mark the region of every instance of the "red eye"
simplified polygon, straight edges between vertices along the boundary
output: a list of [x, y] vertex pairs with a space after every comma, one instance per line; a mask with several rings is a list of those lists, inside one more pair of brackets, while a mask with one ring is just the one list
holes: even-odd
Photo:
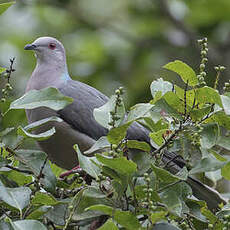
[[52, 43], [51, 43], [48, 45], [49, 49], [54, 50], [56, 48], [56, 44]]

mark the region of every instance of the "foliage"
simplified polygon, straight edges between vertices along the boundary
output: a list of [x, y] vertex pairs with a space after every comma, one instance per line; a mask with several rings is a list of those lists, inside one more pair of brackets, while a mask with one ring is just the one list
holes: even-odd
[[[229, 170], [230, 166], [229, 155], [230, 105], [229, 83], [225, 84], [224, 93], [220, 94], [217, 90], [218, 82], [225, 67], [216, 65], [216, 79], [213, 87], [207, 86], [204, 78], [207, 74], [205, 70], [207, 62], [207, 39], [199, 40], [201, 47], [201, 62], [198, 72], [187, 64], [178, 60], [168, 63], [162, 67], [178, 74], [182, 81], [183, 87], [177, 85], [161, 78], [152, 82], [150, 89], [153, 99], [148, 103], [141, 103], [131, 107], [126, 117], [122, 96], [124, 92], [123, 88], [119, 88], [107, 103], [94, 111], [95, 119], [103, 126], [109, 129], [108, 135], [99, 139], [85, 154], [95, 153], [93, 157], [89, 157], [80, 152], [77, 145], [74, 146], [81, 166], [77, 173], [61, 179], [59, 175], [63, 170], [49, 162], [45, 153], [28, 147], [23, 149], [22, 144], [31, 140], [44, 140], [56, 133], [54, 128], [40, 134], [33, 134], [31, 131], [46, 123], [53, 121], [60, 122], [61, 118], [53, 117], [47, 118], [24, 127], [8, 124], [6, 129], [0, 130], [0, 147], [1, 151], [0, 160], [0, 229], [75, 229], [79, 227], [83, 229], [135, 229], [166, 229], [170, 230], [183, 229], [228, 229], [230, 220], [229, 215], [229, 205], [220, 204], [219, 210], [210, 210], [205, 202], [196, 200], [191, 197], [192, 191], [189, 185], [185, 182], [189, 176], [197, 174], [210, 180], [214, 185], [223, 178], [230, 180]], [[2, 119], [9, 120], [10, 113], [16, 109], [28, 109], [44, 106], [58, 110], [71, 103], [71, 99], [62, 95], [56, 90], [52, 88], [31, 92], [12, 102], [9, 97], [12, 87], [10, 83], [11, 77], [14, 71], [12, 58], [9, 68], [0, 68], [0, 80], [3, 85], [0, 108]], [[127, 130], [133, 122], [138, 122], [150, 130], [150, 138], [151, 146], [144, 142], [125, 139]], [[186, 161], [186, 166], [177, 171], [175, 175], [165, 169], [167, 165], [162, 159], [166, 149], [183, 157]], [[130, 149], [137, 149], [140, 153], [129, 159]]]

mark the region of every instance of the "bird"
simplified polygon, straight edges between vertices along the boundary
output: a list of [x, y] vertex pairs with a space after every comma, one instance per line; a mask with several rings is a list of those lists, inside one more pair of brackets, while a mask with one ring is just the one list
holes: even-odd
[[[40, 133], [46, 131], [54, 126], [56, 131], [48, 140], [38, 141], [38, 144], [43, 151], [47, 153], [49, 159], [60, 167], [69, 170], [73, 168], [79, 163], [72, 145], [77, 144], [81, 152], [85, 152], [101, 137], [107, 135], [108, 130], [100, 125], [95, 119], [93, 115], [94, 109], [102, 106], [110, 99], [98, 90], [80, 81], [72, 80], [68, 72], [65, 49], [62, 43], [54, 37], [39, 37], [33, 43], [25, 45], [24, 49], [34, 51], [37, 62], [30, 78], [27, 83], [26, 92], [33, 90], [40, 90], [49, 87], [53, 87], [57, 89], [64, 95], [73, 98], [73, 103], [58, 111], [45, 107], [41, 107], [33, 109], [27, 109], [26, 113], [29, 124], [51, 116], [57, 116], [61, 118], [63, 122], [50, 122], [36, 129], [35, 133]], [[217, 209], [220, 203], [226, 204], [226, 200], [216, 191], [210, 187], [191, 177], [188, 177], [187, 182], [191, 187], [195, 196], [201, 200], [205, 200], [210, 209]], [[167, 170], [173, 173], [179, 172], [186, 164], [183, 158], [175, 153], [164, 150], [163, 160], [167, 165]], [[134, 140], [143, 141], [150, 144], [149, 130], [135, 121], [127, 130], [127, 139]]]

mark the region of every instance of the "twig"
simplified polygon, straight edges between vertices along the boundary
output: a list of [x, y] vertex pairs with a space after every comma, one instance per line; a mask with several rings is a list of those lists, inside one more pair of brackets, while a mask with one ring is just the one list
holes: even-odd
[[10, 64], [9, 69], [6, 70], [7, 75], [8, 73], [7, 78], [7, 83], [9, 83], [11, 76], [12, 72], [16, 71], [15, 70], [13, 67], [14, 61], [15, 61], [15, 57], [11, 59], [10, 60]]

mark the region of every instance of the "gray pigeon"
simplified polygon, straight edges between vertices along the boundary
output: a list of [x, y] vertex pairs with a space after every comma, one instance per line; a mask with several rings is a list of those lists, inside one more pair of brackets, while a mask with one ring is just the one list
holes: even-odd
[[[26, 110], [28, 121], [30, 123], [52, 116], [58, 116], [62, 118], [63, 122], [51, 122], [43, 126], [36, 130], [37, 133], [43, 132], [55, 126], [56, 133], [47, 140], [38, 142], [39, 146], [47, 153], [51, 161], [55, 163], [59, 166], [66, 169], [73, 169], [78, 163], [73, 145], [77, 144], [82, 152], [90, 148], [101, 136], [105, 136], [109, 131], [97, 123], [93, 116], [93, 110], [103, 105], [108, 101], [108, 97], [103, 94], [94, 88], [78, 81], [74, 81], [69, 77], [66, 60], [65, 50], [61, 42], [54, 38], [50, 37], [40, 37], [31, 44], [26, 45], [24, 50], [34, 50], [37, 60], [37, 64], [27, 85], [26, 92], [34, 89], [39, 90], [48, 87], [55, 87], [63, 94], [73, 98], [74, 102], [63, 109], [58, 111], [43, 107], [30, 110]], [[207, 202], [209, 208], [216, 209], [219, 203], [225, 203], [225, 200], [221, 197], [219, 193], [198, 181], [192, 178], [188, 178], [188, 182], [191, 186], [196, 197]], [[129, 128], [127, 132], [127, 138], [135, 140], [144, 141], [150, 144], [149, 135], [149, 131], [137, 123], [133, 123]], [[183, 158], [173, 153], [165, 151], [163, 158], [164, 162], [170, 162], [168, 165], [168, 170], [174, 173], [180, 170], [185, 164]]]

